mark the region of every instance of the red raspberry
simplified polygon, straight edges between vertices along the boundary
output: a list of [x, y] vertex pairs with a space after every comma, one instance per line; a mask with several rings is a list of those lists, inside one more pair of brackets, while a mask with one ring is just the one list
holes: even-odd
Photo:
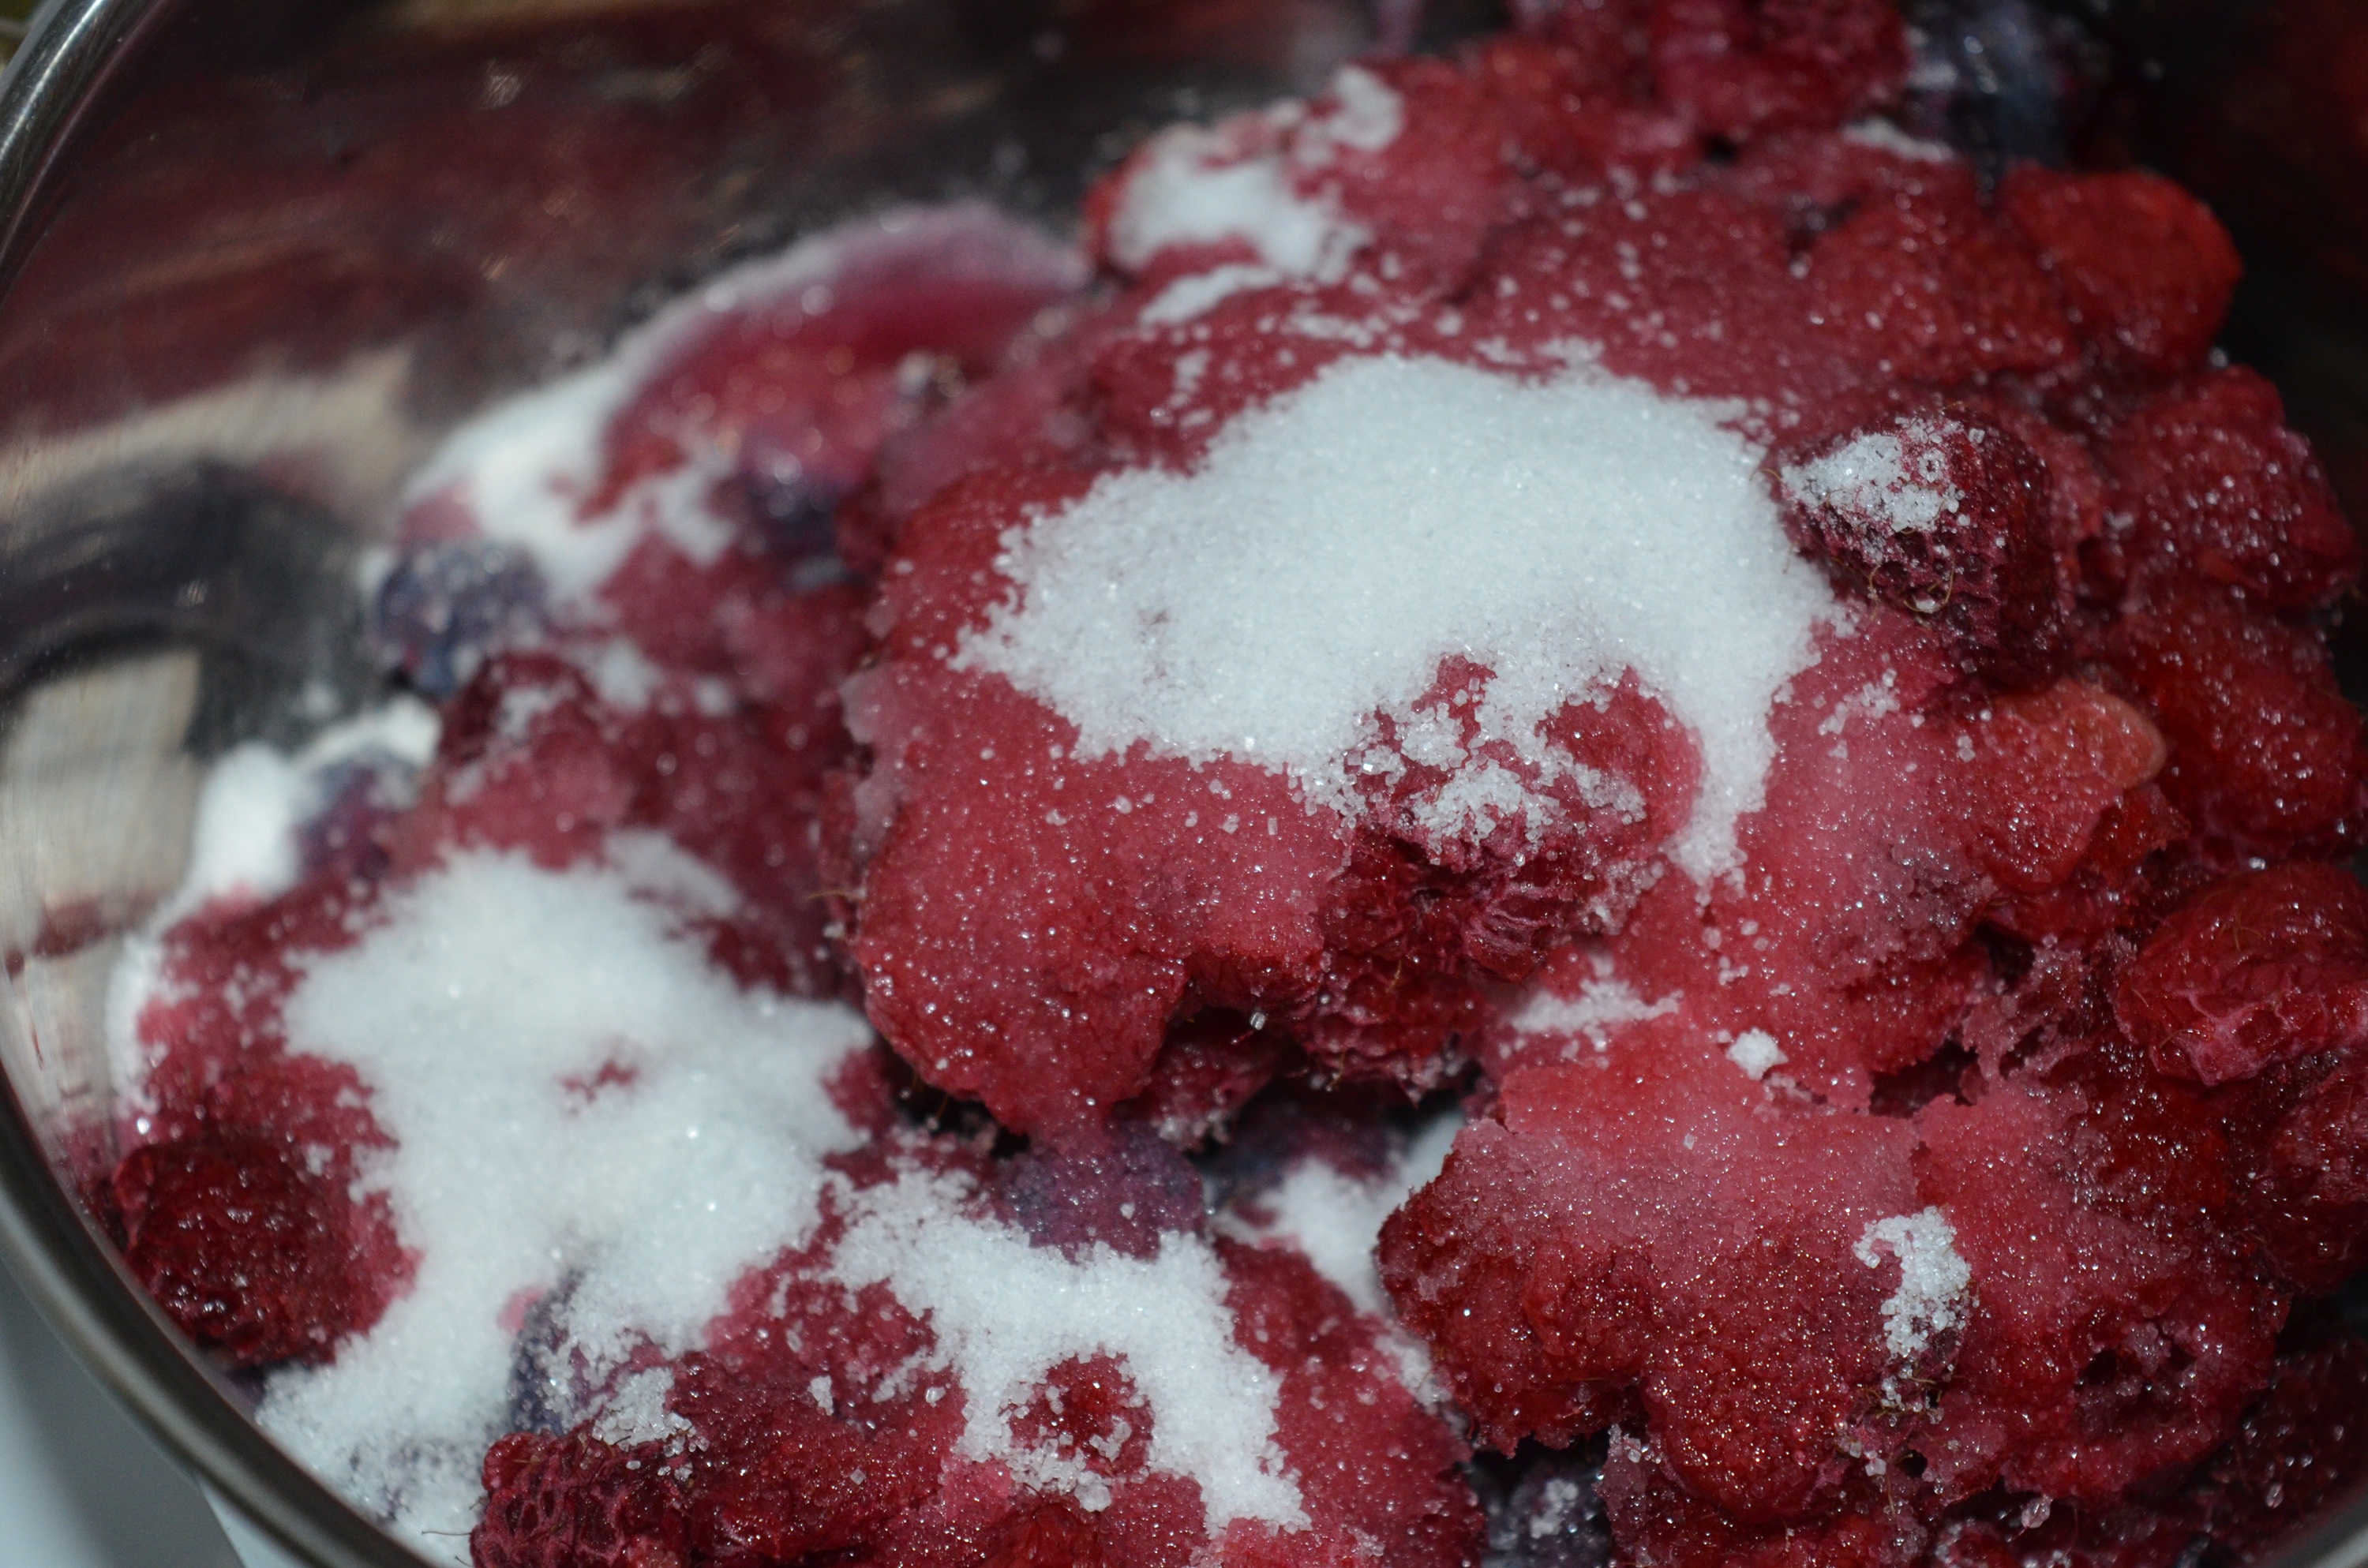
[[2150, 782], [2165, 765], [2167, 747], [2154, 725], [2131, 704], [2088, 682], [2066, 679], [2039, 691], [1994, 699], [1973, 726], [1975, 766], [1962, 806], [1987, 869], [2009, 889], [2021, 893], [2041, 892], [2068, 881], [2090, 853], [2107, 815], [2133, 790]]
[[1928, 1530], [1912, 1506], [1913, 1484], [1887, 1487], [1854, 1481], [1850, 1504], [1810, 1520], [1761, 1525], [1737, 1519], [1691, 1495], [1669, 1475], [1656, 1449], [1616, 1434], [1605, 1464], [1601, 1487], [1606, 1511], [1621, 1551], [1618, 1562], [1657, 1568], [1916, 1568], [1924, 1562]]
[[2271, 383], [2248, 370], [2232, 369], [2206, 374], [2163, 392], [2111, 428], [2100, 449], [2113, 486], [2113, 506], [2135, 525], [2119, 547], [2135, 569], [2183, 570], [2243, 591], [2254, 603], [2277, 613], [2299, 613], [2329, 606], [2358, 580], [2361, 548], [2306, 439], [2285, 426], [2283, 402]]
[[2128, 610], [2103, 638], [2102, 653], [2150, 710], [2170, 748], [2162, 787], [2211, 849], [2225, 856], [2273, 858], [2336, 850], [2355, 842], [2360, 833], [2368, 755], [2362, 717], [2337, 687], [2319, 633], [2252, 615], [2218, 589], [2163, 587], [2145, 606]]
[[1291, 1056], [1288, 1042], [1269, 1028], [1253, 1028], [1245, 1016], [1224, 1009], [1208, 1009], [1172, 1027], [1152, 1067], [1148, 1085], [1122, 1108], [1121, 1115], [1144, 1122], [1178, 1148], [1194, 1148], [1220, 1131], [1281, 1073]]
[[2247, 1199], [2247, 1219], [2270, 1261], [2283, 1275], [2308, 1292], [2333, 1292], [2368, 1263], [2368, 1061], [2348, 1055], [2321, 1077], [2305, 1062], [2295, 1075], [2301, 1083], [2271, 1084], [2266, 1108], [2240, 1104], [2231, 1120], [2230, 1138]]
[[1639, 1411], [1671, 1471], [1693, 1497], [1755, 1522], [1796, 1521], [1826, 1506], [1850, 1436], [1878, 1404], [1886, 1370], [1921, 1376], [1946, 1366], [1948, 1335], [1937, 1333], [1929, 1367], [1890, 1368], [1878, 1306], [1899, 1281], [1895, 1265], [1856, 1256], [1870, 1224], [1917, 1211], [1907, 1125], [1888, 1119], [1833, 1114], [1773, 1099], [1680, 1014], [1635, 1027], [1609, 1049], [1565, 1065], [1518, 1070], [1504, 1083], [1497, 1116], [1465, 1130], [1441, 1175], [1387, 1221], [1380, 1253], [1383, 1278], [1404, 1322], [1431, 1346], [1442, 1380], [1476, 1418], [1479, 1436], [1502, 1449], [1527, 1435], [1556, 1446]]
[[2078, 175], [2023, 164], [2009, 171], [1998, 192], [1998, 208], [2037, 251], [2070, 305], [2082, 337], [2105, 364], [2117, 369], [2169, 374], [2195, 365], [2213, 344], [2243, 267], [2231, 239], [2203, 203], [2171, 182], [2140, 171]]
[[2223, 1551], [2248, 1562], [2291, 1535], [2333, 1500], [2351, 1492], [2368, 1472], [2368, 1339], [2320, 1324], [2300, 1347], [2281, 1358], [2271, 1389], [2247, 1415], [2228, 1447], [2207, 1462], [2193, 1490], [2203, 1494], [2210, 1536]]
[[[1887, 389], [1902, 382], [1950, 385], [2004, 371], [2044, 372], [2077, 358], [2077, 343], [2057, 295], [2043, 270], [1982, 202], [1971, 168], [1961, 163], [1902, 162], [1861, 150], [1844, 165], [1856, 166], [1831, 212], [1813, 211], [1796, 232], [1804, 301], [1796, 308], [1813, 332], [1819, 357], [1840, 353], [1866, 385]], [[1811, 392], [1796, 369], [1784, 375], [1797, 392]]]
[[393, 859], [399, 873], [432, 865], [453, 845], [523, 849], [539, 864], [555, 870], [597, 856], [609, 831], [625, 824], [640, 784], [637, 759], [627, 754], [621, 717], [602, 705], [584, 674], [555, 653], [510, 653], [495, 655], [447, 709], [437, 756], [422, 787], [419, 806], [393, 831]]
[[1909, 64], [1905, 30], [1896, 8], [1884, 0], [1658, 0], [1651, 19], [1651, 54], [1656, 85], [1664, 97], [1712, 134], [1739, 140], [1770, 130], [1836, 127], [1896, 97]]
[[2033, 683], [2060, 662], [2070, 595], [2059, 575], [2046, 468], [2028, 446], [2001, 426], [1961, 406], [1903, 416], [1803, 451], [1782, 465], [1786, 528], [1799, 546], [1826, 559], [1842, 583], [1936, 627], [1966, 667], [2018, 686]]
[[382, 1199], [358, 1204], [336, 1175], [316, 1175], [288, 1147], [266, 1137], [229, 1133], [203, 1134], [141, 1147], [117, 1166], [111, 1192], [123, 1218], [126, 1265], [186, 1334], [235, 1368], [327, 1359], [339, 1340], [375, 1324], [402, 1282], [392, 1267], [392, 1226]]
[[2287, 1297], [2260, 1269], [2233, 1225], [2227, 1146], [2203, 1096], [2123, 1059], [2094, 1053], [2076, 1060], [2077, 1087], [2045, 1087], [2009, 1079], [1967, 1106], [1939, 1098], [1919, 1113], [1918, 1187], [1951, 1221], [1977, 1304], [1928, 1431], [1916, 1443], [1944, 1498], [1964, 1499], [1995, 1483], [2059, 1498], [2109, 1500], [2218, 1446], [2266, 1379]]
[[1471, 1488], [1455, 1468], [1469, 1453], [1444, 1424], [1407, 1391], [1400, 1363], [1382, 1340], [1377, 1319], [1361, 1314], [1296, 1251], [1220, 1242], [1237, 1343], [1280, 1376], [1276, 1441], [1298, 1477], [1317, 1550], [1338, 1553], [1344, 1565], [1361, 1560], [1360, 1541], [1379, 1541], [1384, 1561], [1408, 1568], [1457, 1568], [1469, 1562], [1485, 1527]]
[[2123, 974], [2115, 1006], [2123, 1027], [2163, 1071], [2214, 1085], [2253, 1075], [2273, 1062], [2368, 1041], [2368, 897], [2349, 871], [2328, 865], [2294, 864], [2229, 879], [2169, 918]]
[[692, 1561], [676, 1463], [657, 1443], [615, 1448], [580, 1427], [561, 1437], [516, 1433], [499, 1439], [485, 1455], [482, 1477], [487, 1494], [483, 1519], [470, 1535], [470, 1544], [476, 1568], [686, 1568]]
[[1615, 37], [1599, 48], [1548, 43], [1536, 38], [1503, 35], [1481, 45], [1471, 70], [1495, 99], [1517, 160], [1576, 178], [1600, 177], [1611, 169], [1667, 176], [1692, 166], [1700, 160], [1700, 137], [1685, 119], [1642, 100], [1630, 81], [1645, 51], [1645, 35], [1641, 15], [1620, 15], [1621, 7], [1574, 6], [1562, 14], [1581, 26], [1599, 20]]

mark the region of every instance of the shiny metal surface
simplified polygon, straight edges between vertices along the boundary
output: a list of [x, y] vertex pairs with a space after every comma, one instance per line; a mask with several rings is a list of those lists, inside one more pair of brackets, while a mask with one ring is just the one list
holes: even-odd
[[[1167, 5], [1133, 0], [60, 0], [43, 11], [0, 86], [0, 1247], [62, 1335], [203, 1480], [301, 1562], [337, 1568], [416, 1562], [266, 1443], [241, 1414], [248, 1392], [200, 1363], [129, 1280], [75, 1196], [112, 1166], [104, 984], [120, 937], [178, 879], [203, 763], [237, 738], [291, 733], [359, 700], [371, 680], [359, 655], [350, 569], [405, 469], [466, 409], [591, 356], [621, 325], [707, 270], [875, 204], [978, 193], [1059, 220], [1084, 182], [1153, 123], [1307, 86], [1373, 37], [1360, 0]], [[2238, 351], [2280, 374], [2341, 476], [2368, 424], [2367, 312], [2320, 260], [2281, 251], [2271, 222], [2247, 237], [2261, 276], [2236, 325]], [[2169, 60], [2103, 131], [2168, 157], [2215, 61], [2203, 6], [2159, 0], [2118, 39], [2129, 59]], [[2288, 1566], [2368, 1563], [2368, 1504], [2299, 1545]], [[1491, 8], [1435, 5], [1433, 28], [1467, 26]]]

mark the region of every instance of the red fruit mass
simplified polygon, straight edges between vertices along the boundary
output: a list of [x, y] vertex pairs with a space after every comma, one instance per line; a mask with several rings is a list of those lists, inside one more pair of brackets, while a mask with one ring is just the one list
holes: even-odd
[[1739, 140], [1762, 131], [1801, 128], [1829, 129], [1895, 98], [1908, 67], [1907, 44], [1899, 14], [1882, 0], [1662, 0], [1652, 10], [1653, 63], [1656, 85], [1666, 98], [1714, 134]]
[[2356, 582], [2360, 570], [2360, 547], [2305, 438], [2284, 426], [2283, 403], [2268, 381], [2242, 369], [2228, 369], [2177, 383], [2144, 403], [2110, 430], [2099, 452], [2112, 483], [2113, 505], [2128, 531], [2117, 545], [2141, 575], [2156, 563], [2240, 589], [2251, 602], [2277, 614], [2305, 612], [2329, 606]]
[[[657, 1427], [515, 1431], [484, 1455], [481, 1568], [725, 1568], [850, 1562], [971, 1568], [1473, 1564], [1654, 1568], [2154, 1568], [2252, 1558], [2368, 1469], [2368, 1351], [2317, 1302], [2368, 1266], [2368, 894], [2340, 863], [2368, 826], [2368, 738], [2329, 669], [2326, 630], [2362, 559], [2317, 460], [2265, 381], [2206, 362], [2239, 267], [2204, 206], [2154, 176], [2010, 168], [1998, 185], [1864, 119], [1903, 90], [1908, 35], [1882, 0], [1570, 0], [1448, 59], [1375, 62], [1313, 100], [1155, 141], [1087, 199], [1084, 266], [977, 210], [916, 215], [668, 328], [600, 422], [583, 528], [637, 519], [595, 584], [566, 590], [458, 485], [416, 499], [404, 538], [490, 554], [417, 558], [399, 601], [408, 677], [454, 675], [433, 760], [342, 793], [290, 890], [205, 904], [167, 929], [134, 1032], [152, 1062], [105, 1193], [131, 1268], [188, 1335], [233, 1367], [323, 1361], [378, 1321], [416, 1272], [389, 1198], [360, 1180], [387, 1137], [354, 1070], [292, 1051], [279, 1014], [309, 959], [365, 938], [381, 901], [462, 848], [513, 850], [551, 869], [598, 861], [620, 833], [658, 833], [730, 884], [737, 907], [694, 924], [744, 986], [860, 1000], [888, 1049], [850, 1059], [832, 1090], [865, 1144], [832, 1157], [814, 1230], [742, 1279], [693, 1347], [633, 1362], [671, 1377]], [[1392, 756], [1324, 801], [1242, 755], [1193, 762], [1145, 744], [1083, 756], [1078, 724], [955, 649], [1010, 603], [1028, 530], [1115, 474], [1195, 471], [1235, 420], [1355, 358], [1395, 354], [1535, 381], [1567, 369], [1575, 343], [1603, 374], [1730, 407], [1789, 538], [1837, 596], [1765, 718], [1770, 756], [1725, 870], [1696, 876], [1678, 858], [1716, 754], [1634, 669], [1549, 710], [1523, 747], [1486, 729], [1484, 658], [1443, 657], [1419, 703], [1367, 722]], [[868, 1207], [907, 1180], [952, 1193], [928, 1222], [985, 1227], [1030, 1259], [1121, 1270], [1201, 1248], [1233, 1346], [1272, 1379], [1271, 1449], [1304, 1522], [1212, 1514], [1212, 1478], [1168, 1468], [1151, 1372], [1110, 1346], [1055, 1358], [977, 1441], [956, 1323], [841, 1267]], [[1452, 1154], [1383, 1225], [1376, 1263], [1395, 1314], [1278, 1219], [1290, 1200], [1377, 1206], [1406, 1136], [1391, 1105], [1445, 1087], [1469, 1097]], [[1270, 218], [1145, 237], [1133, 207], [1183, 160]], [[1491, 770], [1539, 812], [1442, 826], [1441, 792]], [[1870, 489], [1801, 477], [1896, 447], [1896, 473]], [[1512, 1457], [1467, 1483], [1461, 1433]], [[585, 1098], [640, 1092], [623, 1066]]]
[[2254, 1075], [2276, 1062], [2368, 1044], [2368, 899], [2354, 878], [2334, 866], [2301, 863], [2237, 877], [2210, 890], [2168, 919], [2123, 974], [2116, 1009], [2122, 1027], [2163, 1072], [2213, 1085]]
[[487, 1452], [483, 1468], [487, 1501], [484, 1517], [470, 1536], [472, 1553], [482, 1568], [679, 1568], [689, 1561], [681, 1489], [671, 1460], [655, 1442], [617, 1449], [580, 1431], [555, 1438], [523, 1433], [505, 1437]]
[[135, 1150], [114, 1172], [112, 1196], [123, 1217], [125, 1263], [185, 1333], [234, 1368], [328, 1359], [341, 1338], [373, 1326], [406, 1273], [382, 1195], [358, 1203], [331, 1177], [307, 1169], [301, 1153], [264, 1136], [202, 1134]]
[[2059, 287], [2085, 343], [2111, 368], [2157, 373], [2175, 372], [2196, 365], [2211, 347], [2242, 268], [2233, 244], [2207, 209], [2192, 196], [2161, 177], [2135, 170], [2106, 175], [2067, 173], [2024, 165], [2010, 171], [1998, 194], [1999, 208], [2033, 245]]
[[1916, 482], [1951, 498], [1932, 528], [1903, 530], [1831, 494], [1807, 503], [1796, 494], [1786, 510], [1787, 529], [1804, 551], [1823, 557], [1848, 585], [1910, 615], [1931, 619], [1968, 667], [2011, 685], [2028, 685], [2061, 662], [2065, 619], [2070, 608], [2069, 583], [2059, 583], [2059, 553], [2049, 513], [2046, 471], [2040, 458], [2010, 431], [1975, 414], [1943, 410], [1932, 415], [1899, 417], [1870, 433], [1856, 433], [1801, 456], [1812, 464], [1870, 435], [1898, 443], [1901, 464]]
[[[1068, 1493], [1020, 1483], [1005, 1460], [964, 1449], [965, 1392], [958, 1372], [935, 1357], [932, 1329], [878, 1285], [849, 1292], [829, 1278], [845, 1218], [834, 1214], [811, 1243], [736, 1286], [734, 1310], [710, 1331], [708, 1348], [677, 1361], [668, 1407], [682, 1424], [674, 1439], [615, 1448], [582, 1428], [563, 1437], [506, 1437], [486, 1460], [487, 1515], [474, 1540], [481, 1565], [802, 1562], [848, 1560], [921, 1566], [1099, 1563], [1181, 1568], [1187, 1563], [1362, 1562], [1380, 1551], [1389, 1562], [1443, 1568], [1470, 1562], [1479, 1517], [1455, 1466], [1462, 1451], [1440, 1421], [1408, 1394], [1376, 1324], [1290, 1251], [1228, 1242], [1217, 1247], [1235, 1341], [1280, 1376], [1276, 1443], [1298, 1488], [1307, 1524], [1286, 1531], [1247, 1520], [1210, 1530], [1199, 1485], [1152, 1463], [1158, 1416], [1120, 1358], [1076, 1357], [1053, 1366], [1008, 1425], [1016, 1444], [1090, 1473], [1100, 1490]], [[906, 1149], [926, 1165], [963, 1156], [943, 1148]]]
[[2149, 710], [2169, 747], [2162, 782], [2166, 794], [2192, 824], [2202, 849], [2224, 860], [2339, 853], [2361, 835], [2368, 744], [2359, 712], [2338, 689], [2319, 631], [2251, 612], [2221, 588], [2191, 583], [2160, 585], [2124, 611], [2101, 638], [2101, 655]]

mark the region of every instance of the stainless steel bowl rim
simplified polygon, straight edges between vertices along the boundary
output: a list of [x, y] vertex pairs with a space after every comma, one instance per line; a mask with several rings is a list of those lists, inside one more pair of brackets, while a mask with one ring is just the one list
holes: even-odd
[[[128, 1276], [60, 1181], [14, 1085], [0, 1083], [0, 1255], [54, 1328], [112, 1392], [220, 1497], [298, 1561], [325, 1568], [416, 1568], [422, 1562], [261, 1435], [223, 1380], [212, 1373]], [[145, 33], [169, 17], [173, 0], [48, 0], [36, 14], [22, 46], [0, 77], [0, 300], [4, 300], [38, 233], [41, 204], [62, 156], [104, 81]]]

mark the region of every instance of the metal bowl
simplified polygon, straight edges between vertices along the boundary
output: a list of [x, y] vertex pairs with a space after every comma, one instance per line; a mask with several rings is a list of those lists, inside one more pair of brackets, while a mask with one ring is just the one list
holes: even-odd
[[[120, 940], [179, 880], [205, 763], [239, 739], [294, 736], [369, 694], [350, 569], [406, 470], [470, 408], [592, 358], [618, 329], [708, 271], [846, 216], [898, 201], [980, 194], [1061, 222], [1085, 183], [1155, 123], [1307, 89], [1380, 35], [1362, 0], [53, 0], [0, 83], [0, 1250], [62, 1334], [199, 1478], [249, 1562], [384, 1568], [418, 1562], [271, 1446], [245, 1417], [252, 1392], [200, 1358], [135, 1286], [79, 1199], [113, 1166], [104, 994]], [[1935, 115], [1986, 152], [2146, 157], [2196, 181], [2234, 222], [2256, 271], [2230, 331], [2233, 350], [2275, 375], [2364, 517], [2368, 512], [2368, 150], [2317, 125], [2254, 7], [2194, 0], [2069, 0], [2099, 48], [2081, 47], [2028, 0], [1918, 0], [1971, 77]], [[2293, 1567], [2368, 1563], [2368, 1501], [2331, 1514], [2280, 1560]], [[2046, 45], [2059, 79], [2042, 113], [1977, 69], [2020, 36]], [[1374, 3], [1382, 25], [1437, 40], [1494, 20], [1490, 5]]]

